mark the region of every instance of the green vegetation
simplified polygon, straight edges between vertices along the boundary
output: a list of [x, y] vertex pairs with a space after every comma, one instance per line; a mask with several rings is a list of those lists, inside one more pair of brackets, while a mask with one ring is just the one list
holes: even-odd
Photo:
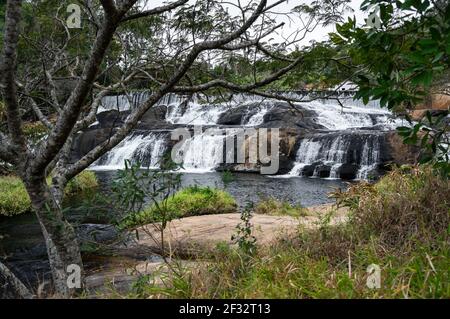
[[[170, 219], [202, 215], [233, 213], [237, 212], [237, 205], [234, 199], [227, 192], [209, 187], [205, 187], [191, 186], [180, 191], [167, 199], [165, 209], [171, 215]], [[160, 212], [161, 208], [156, 205], [152, 205], [141, 212], [127, 216], [122, 223], [122, 227], [132, 227], [160, 221]]]
[[[0, 179], [0, 216], [12, 216], [17, 215], [31, 211], [31, 202], [22, 181], [18, 177], [12, 176], [2, 176]], [[95, 174], [89, 171], [85, 171], [68, 183], [65, 192], [66, 196], [70, 197], [84, 193], [98, 186]]]
[[[338, 226], [322, 225], [319, 229], [301, 232], [293, 237], [280, 240], [268, 247], [262, 247], [250, 254], [238, 248], [220, 245], [209, 261], [200, 263], [195, 269], [185, 268], [178, 274], [162, 274], [163, 285], [148, 284], [149, 280], [141, 280], [136, 284], [134, 293], [129, 297], [176, 298], [450, 298], [450, 228], [450, 210], [449, 181], [434, 173], [431, 168], [397, 169], [374, 185], [355, 184], [348, 193], [335, 193], [338, 203], [348, 206], [351, 210], [350, 222]], [[381, 270], [381, 289], [372, 289], [367, 286], [368, 273], [367, 269], [370, 264], [377, 264]]]
[[0, 177], [0, 216], [11, 216], [21, 214], [27, 212], [31, 210], [31, 202], [28, 195], [26, 190], [22, 182], [19, 178], [15, 177], [8, 176]]
[[273, 198], [268, 198], [261, 201], [255, 206], [254, 211], [257, 214], [261, 214], [277, 216], [289, 216], [298, 217], [305, 216], [307, 212], [301, 205], [293, 205], [288, 202], [284, 201], [279, 201]]
[[66, 187], [65, 192], [66, 196], [72, 196], [80, 194], [84, 194], [91, 191], [97, 187], [98, 187], [98, 182], [95, 173], [91, 171], [84, 171], [69, 182]]
[[[381, 106], [402, 113], [424, 103], [431, 91], [439, 91], [439, 79], [448, 75], [450, 63], [450, 5], [448, 1], [410, 0], [405, 1], [365, 0], [362, 5], [362, 9], [368, 9], [378, 17], [380, 26], [369, 28], [359, 26], [354, 18], [345, 23], [336, 26], [337, 32], [331, 35], [331, 39], [342, 55], [346, 55], [349, 62], [348, 66], [355, 70], [352, 80], [360, 87], [355, 97], [367, 103], [371, 100], [380, 100]], [[429, 113], [420, 121], [412, 127], [402, 127], [398, 129], [407, 144], [420, 145], [423, 151], [422, 162], [432, 162], [444, 175], [450, 175], [449, 153], [450, 145], [447, 134], [449, 126], [445, 119], [449, 111], [442, 110], [436, 114]]]
[[[42, 138], [48, 133], [48, 129], [45, 125], [40, 122], [27, 122], [29, 123], [24, 123], [23, 127], [22, 127], [24, 134], [28, 137], [33, 141], [37, 141]], [[0, 118], [1, 116], [1, 106], [0, 108]]]

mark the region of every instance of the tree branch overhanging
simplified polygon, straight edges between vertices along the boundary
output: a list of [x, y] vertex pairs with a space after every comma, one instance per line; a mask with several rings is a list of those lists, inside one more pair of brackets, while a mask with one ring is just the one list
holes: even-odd
[[139, 13], [131, 14], [122, 18], [121, 22], [125, 22], [138, 19], [141, 18], [159, 14], [170, 11], [179, 7], [187, 3], [190, 0], [181, 0], [165, 5], [150, 9]]

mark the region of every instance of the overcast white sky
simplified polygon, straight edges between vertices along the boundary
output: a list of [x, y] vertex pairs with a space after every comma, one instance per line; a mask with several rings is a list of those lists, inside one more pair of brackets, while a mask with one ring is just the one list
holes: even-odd
[[[326, 27], [318, 26], [315, 30], [306, 37], [302, 43], [303, 45], [307, 45], [311, 40], [320, 41], [326, 39], [328, 33], [334, 31], [334, 26], [330, 26]], [[280, 22], [285, 22], [285, 25], [282, 30], [278, 31], [283, 35], [278, 37], [274, 37], [276, 42], [284, 41], [282, 36], [287, 37], [298, 29], [298, 25], [296, 25], [291, 22], [286, 18], [282, 16], [279, 16]], [[314, 0], [288, 0], [287, 3], [281, 4], [277, 7], [278, 9], [273, 11], [282, 12], [290, 12], [292, 8], [293, 8], [301, 4], [309, 4]], [[361, 4], [363, 0], [352, 0], [350, 5], [354, 11], [353, 13], [347, 13], [346, 17], [347, 16], [355, 16], [358, 22], [363, 23], [364, 21], [364, 15], [359, 9]], [[152, 0], [148, 2], [148, 8], [159, 6], [164, 3], [175, 1], [173, 0]], [[276, 2], [278, 0], [268, 0], [269, 4]], [[249, 0], [241, 0], [241, 3], [244, 3]], [[228, 0], [231, 2], [237, 2], [237, 0]], [[190, 0], [191, 2], [195, 2], [195, 0]]]

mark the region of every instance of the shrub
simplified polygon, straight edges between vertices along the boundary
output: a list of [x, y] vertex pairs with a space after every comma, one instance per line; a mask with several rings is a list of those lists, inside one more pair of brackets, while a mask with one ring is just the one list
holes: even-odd
[[283, 201], [279, 201], [273, 198], [269, 198], [261, 201], [255, 206], [254, 211], [257, 214], [261, 214], [277, 216], [290, 216], [297, 217], [306, 216], [307, 212], [301, 205], [292, 205], [288, 202]]
[[25, 135], [35, 141], [39, 140], [43, 137], [48, 133], [48, 129], [43, 123], [39, 122], [28, 122], [24, 124], [22, 128]]
[[65, 191], [65, 195], [70, 196], [79, 194], [83, 194], [96, 188], [98, 184], [97, 178], [94, 172], [90, 171], [84, 171], [69, 182], [66, 187]]
[[364, 238], [375, 236], [385, 245], [392, 247], [404, 246], [418, 241], [432, 241], [447, 233], [450, 223], [450, 180], [435, 173], [431, 167], [424, 166], [407, 169], [395, 169], [376, 183], [372, 185], [366, 183], [353, 185], [347, 192], [334, 194], [340, 204], [351, 208], [351, 219], [350, 224], [354, 225], [354, 233]]
[[11, 216], [21, 214], [27, 212], [31, 210], [31, 202], [24, 186], [20, 179], [16, 177], [4, 176], [0, 178], [0, 215], [7, 216]]
[[[12, 216], [31, 211], [31, 202], [22, 181], [18, 177], [10, 176], [0, 177], [0, 215], [7, 216]], [[84, 171], [71, 181], [67, 186], [64, 194], [69, 197], [80, 194], [97, 187], [97, 180], [95, 174], [89, 171]]]
[[[233, 213], [237, 212], [237, 204], [230, 194], [224, 191], [207, 187], [191, 186], [178, 192], [168, 199], [165, 208], [171, 215], [169, 219], [212, 214], [218, 214]], [[131, 214], [123, 219], [122, 226], [126, 228], [131, 227], [138, 226], [160, 221], [158, 210], [159, 208], [153, 205], [136, 214]]]

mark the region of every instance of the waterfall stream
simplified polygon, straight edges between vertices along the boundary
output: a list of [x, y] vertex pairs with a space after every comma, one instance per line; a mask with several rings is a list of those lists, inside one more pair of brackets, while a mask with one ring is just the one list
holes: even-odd
[[371, 172], [376, 169], [380, 159], [381, 145], [381, 137], [378, 133], [345, 132], [343, 133], [337, 133], [320, 134], [313, 137], [304, 138], [301, 142], [297, 153], [295, 165], [288, 175], [295, 176], [301, 176], [322, 177], [334, 179], [343, 177], [341, 175], [344, 165], [353, 166], [357, 169], [356, 174], [352, 179], [368, 179]]
[[[297, 106], [315, 115], [313, 121], [325, 128], [315, 133], [311, 133], [299, 141], [295, 159], [292, 168], [287, 176], [303, 176], [336, 179], [340, 178], [359, 179], [368, 179], [377, 168], [381, 160], [382, 132], [391, 130], [400, 125], [404, 125], [403, 121], [392, 116], [391, 112], [380, 108], [376, 101], [370, 103], [366, 106], [345, 96], [340, 103], [333, 99], [323, 99], [302, 103], [296, 103]], [[195, 125], [217, 126], [223, 116], [240, 119], [237, 125], [245, 128], [264, 127], [266, 115], [277, 110], [277, 101], [249, 95], [240, 94], [225, 102], [215, 103], [208, 103], [195, 96], [186, 96], [167, 94], [156, 105], [166, 107], [161, 121], [173, 125], [189, 127]], [[134, 132], [94, 164], [92, 169], [114, 169], [123, 168], [124, 160], [139, 161], [145, 167], [157, 168], [161, 158], [169, 149], [169, 133], [146, 132]], [[212, 136], [204, 134], [187, 139], [179, 150], [179, 154], [183, 159], [183, 166], [186, 172], [203, 172], [214, 171], [224, 159], [224, 136]], [[123, 111], [132, 110], [151, 96], [149, 92], [140, 92], [127, 96], [108, 96], [103, 98], [99, 112], [110, 110], [118, 110]]]
[[139, 162], [143, 167], [158, 168], [160, 161], [167, 149], [167, 134], [159, 133], [134, 133], [126, 138], [114, 148], [95, 162], [92, 168], [97, 170], [106, 169], [111, 170], [124, 168], [125, 160], [129, 160], [134, 163]]

